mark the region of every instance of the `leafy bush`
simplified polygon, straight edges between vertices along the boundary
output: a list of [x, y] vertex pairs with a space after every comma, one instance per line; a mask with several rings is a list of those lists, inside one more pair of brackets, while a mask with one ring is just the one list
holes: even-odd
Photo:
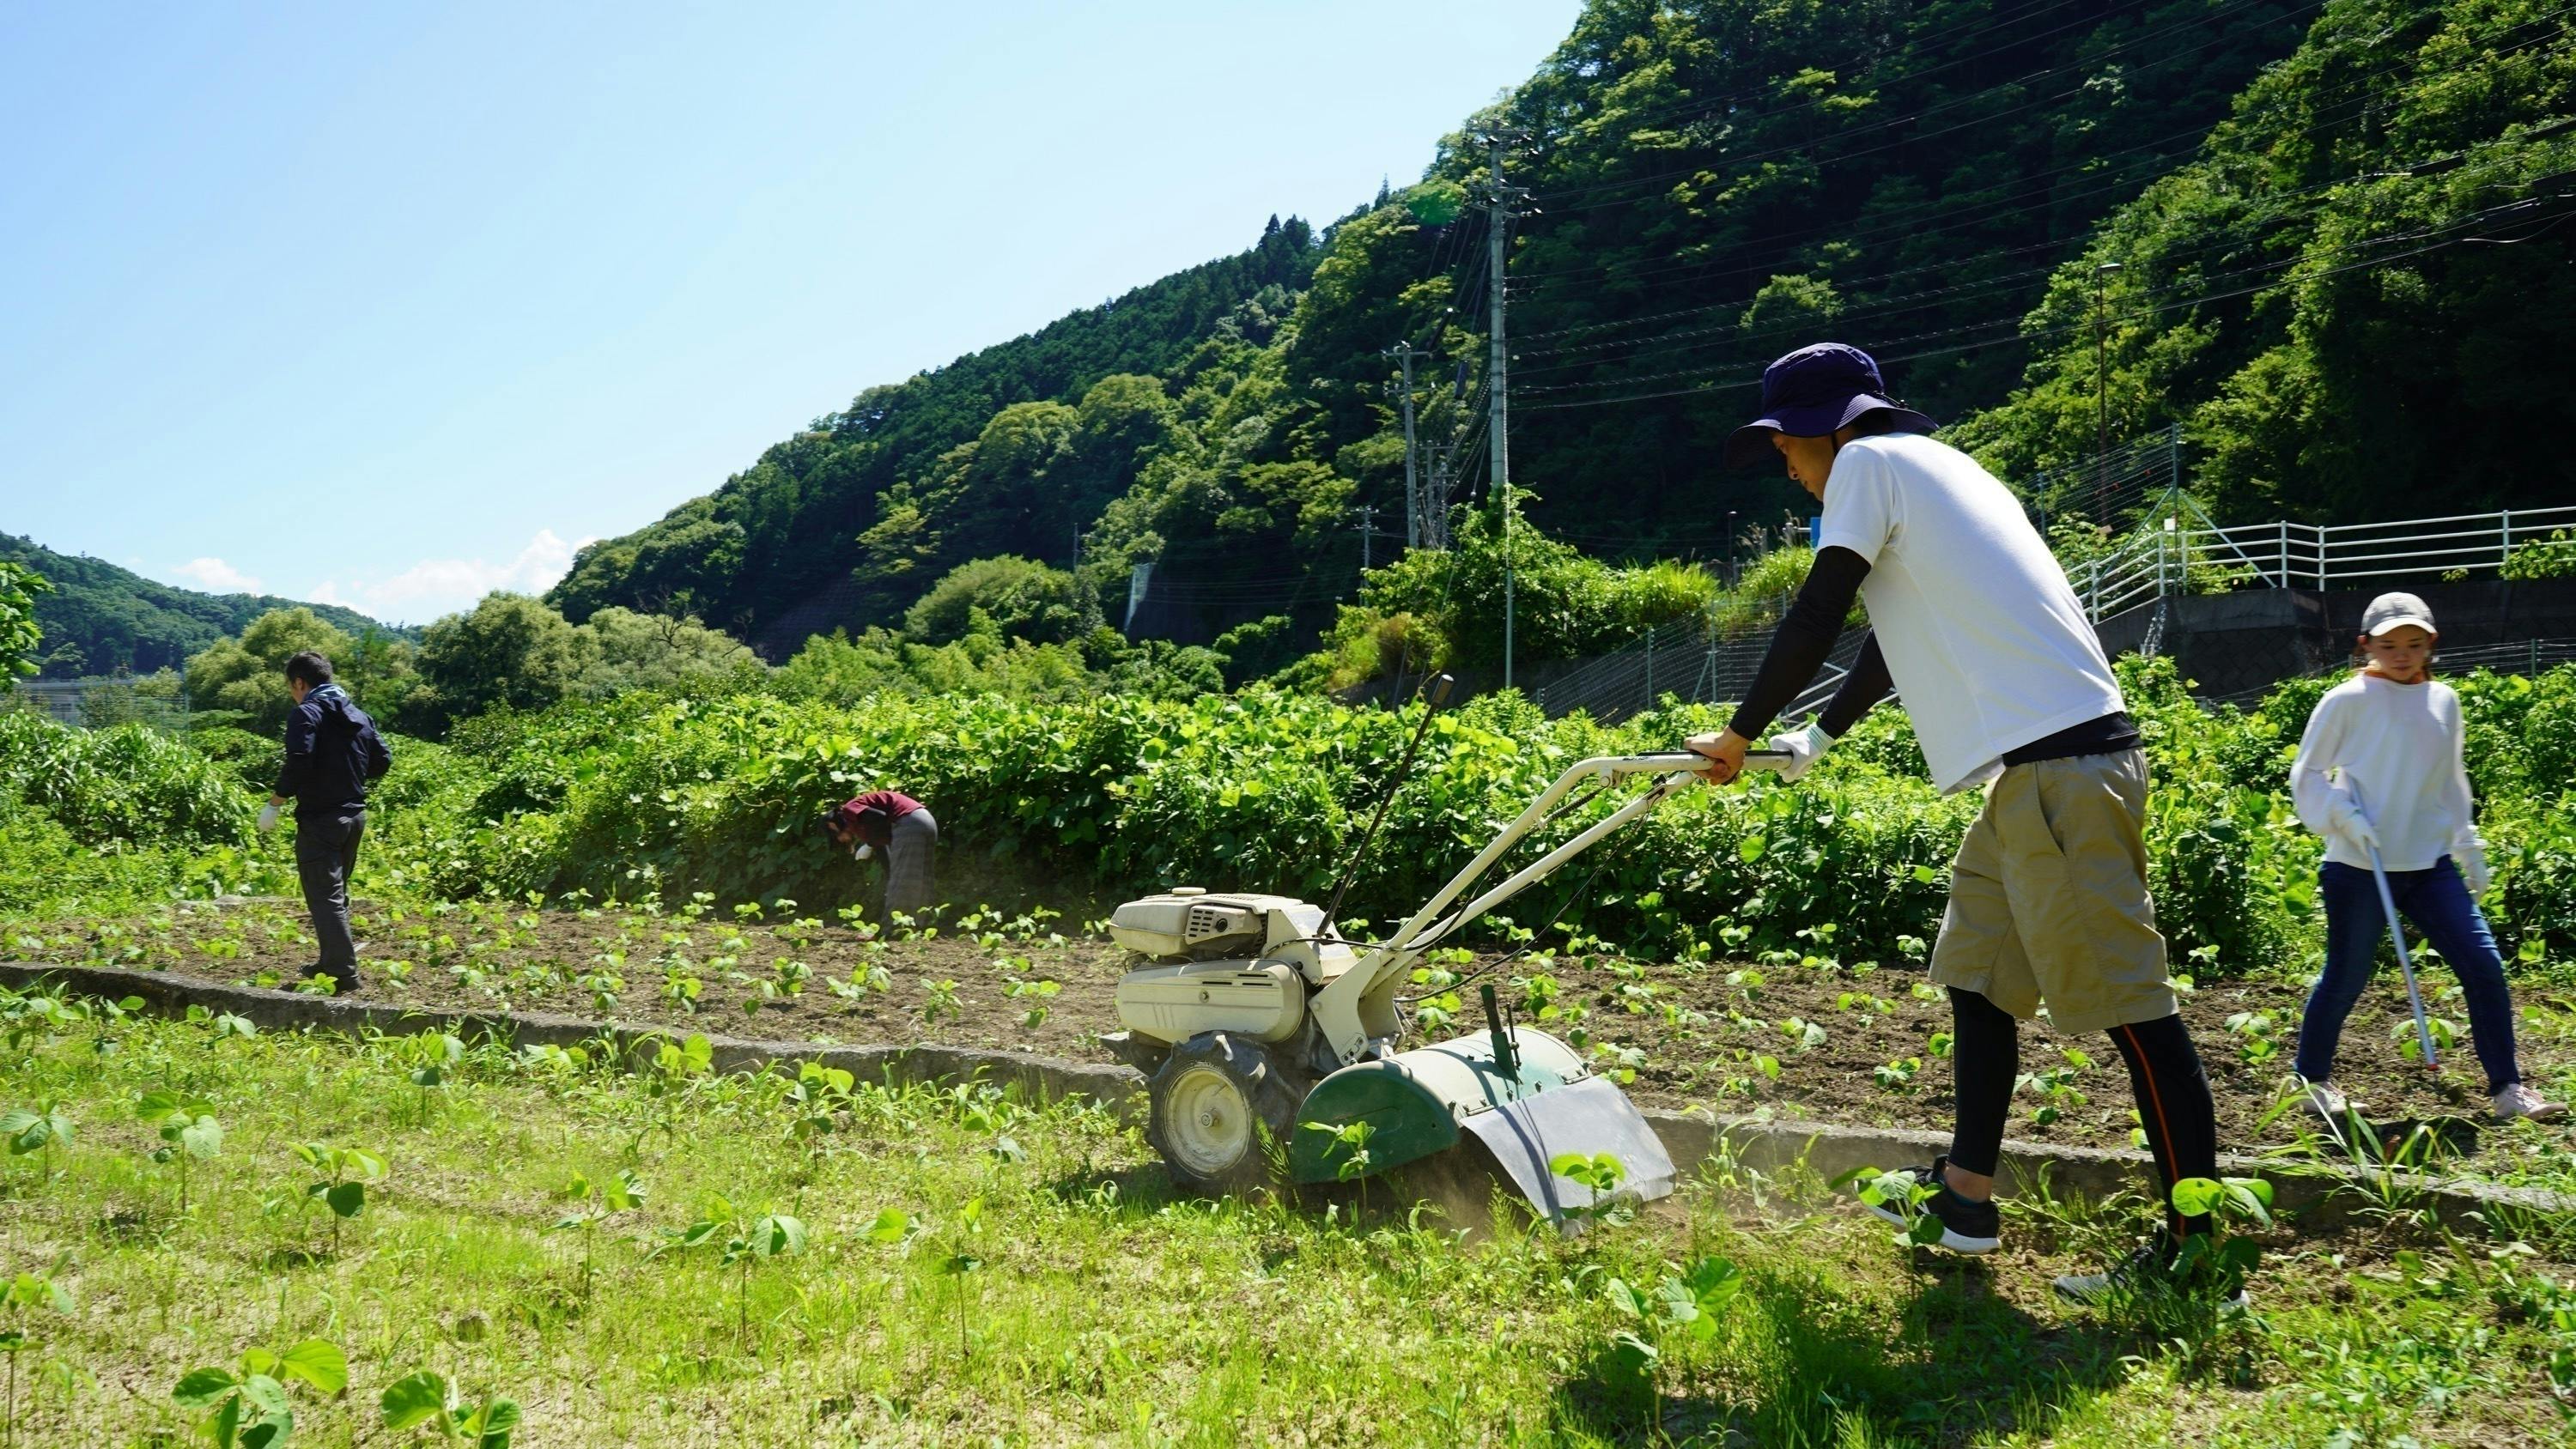
[[2500, 567], [2500, 574], [2505, 580], [2516, 581], [2576, 577], [2576, 539], [2563, 529], [2552, 533], [2548, 539], [2531, 542], [2512, 549]]
[[135, 724], [99, 731], [76, 731], [29, 713], [0, 713], [0, 793], [12, 794], [51, 817], [83, 845], [171, 845], [196, 848], [247, 843], [252, 821], [252, 801], [219, 765], [177, 739]]

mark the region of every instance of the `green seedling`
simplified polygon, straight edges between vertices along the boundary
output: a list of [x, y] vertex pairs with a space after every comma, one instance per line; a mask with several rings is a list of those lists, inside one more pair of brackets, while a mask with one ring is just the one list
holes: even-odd
[[1874, 1079], [1882, 1089], [1893, 1091], [1909, 1090], [1913, 1081], [1923, 1064], [1921, 1057], [1907, 1057], [1880, 1064], [1873, 1069]]
[[367, 1183], [382, 1180], [388, 1169], [383, 1158], [364, 1149], [316, 1143], [295, 1144], [291, 1149], [299, 1161], [323, 1175], [303, 1188], [300, 1201], [307, 1204], [319, 1198], [331, 1211], [332, 1253], [338, 1253], [341, 1220], [358, 1217], [365, 1205]]
[[237, 1371], [216, 1366], [196, 1369], [181, 1377], [171, 1396], [182, 1408], [206, 1412], [198, 1429], [221, 1449], [276, 1449], [287, 1441], [294, 1425], [287, 1384], [299, 1381], [326, 1396], [341, 1394], [347, 1386], [347, 1363], [341, 1350], [325, 1339], [306, 1340], [280, 1352], [254, 1346], [246, 1352]]
[[1366, 1177], [1374, 1166], [1374, 1157], [1369, 1145], [1377, 1130], [1373, 1122], [1361, 1119], [1337, 1125], [1323, 1122], [1306, 1122], [1303, 1129], [1323, 1134], [1328, 1139], [1325, 1145], [1326, 1160], [1333, 1164], [1337, 1182], [1360, 1182], [1360, 1207], [1366, 1209]]
[[1871, 1206], [1891, 1206], [1906, 1222], [1905, 1230], [1894, 1238], [1899, 1247], [1923, 1246], [1940, 1242], [1944, 1228], [1942, 1221], [1923, 1207], [1940, 1189], [1932, 1184], [1918, 1182], [1911, 1174], [1901, 1171], [1882, 1171], [1873, 1167], [1860, 1167], [1835, 1177], [1829, 1185], [1834, 1191], [1857, 1182], [1859, 1199]]
[[1692, 1342], [1707, 1343], [1721, 1331], [1723, 1314], [1743, 1289], [1742, 1271], [1728, 1259], [1710, 1256], [1663, 1277], [1651, 1294], [1642, 1294], [1622, 1278], [1612, 1277], [1604, 1285], [1604, 1298], [1637, 1326], [1615, 1333], [1612, 1341], [1620, 1363], [1645, 1381], [1651, 1393], [1660, 1399], [1660, 1374], [1667, 1336], [1678, 1332]]
[[521, 1421], [521, 1410], [514, 1400], [494, 1394], [478, 1404], [465, 1404], [446, 1378], [425, 1368], [399, 1379], [380, 1395], [379, 1406], [387, 1429], [396, 1434], [423, 1428], [435, 1430], [441, 1443], [461, 1443], [471, 1449], [509, 1449], [512, 1434]]
[[664, 1247], [684, 1251], [712, 1248], [718, 1251], [720, 1267], [738, 1269], [738, 1337], [748, 1344], [748, 1289], [753, 1266], [761, 1260], [803, 1253], [808, 1241], [808, 1231], [801, 1219], [783, 1214], [764, 1214], [755, 1218], [718, 1193], [707, 1196], [700, 1218], [683, 1228], [671, 1231]]
[[926, 995], [921, 1011], [924, 1027], [930, 1027], [943, 1017], [956, 1015], [961, 1009], [957, 982], [952, 979], [926, 983], [924, 988]]
[[19, 1108], [0, 1116], [0, 1137], [5, 1137], [8, 1152], [12, 1157], [41, 1152], [44, 1179], [49, 1180], [53, 1177], [52, 1155], [57, 1141], [67, 1144], [76, 1136], [75, 1125], [63, 1108], [59, 1099], [48, 1097], [33, 1108]]
[[1642, 1048], [1605, 1043], [1594, 1044], [1591, 1048], [1592, 1057], [1601, 1064], [1599, 1074], [1623, 1086], [1633, 1084], [1638, 1073], [1647, 1063], [1647, 1055]]
[[188, 1164], [191, 1159], [211, 1160], [219, 1154], [224, 1134], [209, 1102], [177, 1089], [163, 1088], [142, 1095], [138, 1101], [136, 1117], [156, 1131], [163, 1144], [148, 1154], [154, 1162], [178, 1164], [178, 1211], [184, 1215], [188, 1210]]
[[[2460, 1030], [2456, 1022], [2440, 1016], [2427, 1016], [2426, 1026], [2438, 1052], [2446, 1054], [2455, 1050]], [[2402, 1055], [2410, 1062], [2420, 1062], [2422, 1058], [2422, 1043], [2420, 1035], [2415, 1032], [2411, 1018], [2396, 1023], [2390, 1034], [2391, 1038], [2399, 1041]], [[5, 1130], [5, 1121], [0, 1121], [0, 1130]]]
[[582, 1292], [585, 1302], [590, 1298], [596, 1236], [600, 1227], [612, 1217], [642, 1207], [647, 1189], [631, 1170], [621, 1170], [615, 1177], [595, 1182], [577, 1171], [560, 1195], [573, 1205], [573, 1210], [550, 1226], [549, 1231], [580, 1231], [583, 1237]]
[[455, 1035], [444, 1033], [427, 1033], [392, 1039], [397, 1043], [394, 1049], [397, 1061], [407, 1066], [406, 1077], [418, 1090], [418, 1121], [425, 1126], [429, 1117], [431, 1093], [443, 1087], [450, 1069], [462, 1062], [466, 1054], [465, 1044]]
[[[2059, 1120], [2067, 1111], [2083, 1107], [2090, 1100], [2072, 1084], [2082, 1067], [2071, 1064], [2035, 1073], [2024, 1073], [2017, 1077], [2014, 1089], [2016, 1093], [2026, 1088], [2037, 1092], [2044, 1100], [2032, 1111], [2032, 1121], [2037, 1125], [2046, 1126]], [[2069, 1053], [2076, 1058], [2082, 1053]]]
[[4, 1416], [0, 1416], [0, 1425], [5, 1425], [5, 1437], [0, 1443], [14, 1445], [16, 1391], [19, 1358], [30, 1345], [25, 1325], [25, 1314], [40, 1307], [62, 1315], [71, 1312], [74, 1305], [68, 1292], [42, 1273], [20, 1273], [0, 1290], [0, 1306], [7, 1310], [8, 1325], [0, 1330], [0, 1352], [7, 1356], [7, 1377]]
[[1028, 998], [1032, 1002], [1022, 1019], [1023, 1028], [1034, 1029], [1046, 1019], [1050, 1009], [1046, 1003], [1061, 992], [1061, 984], [1052, 979], [1015, 981], [1007, 989], [1007, 995], [1012, 998]]
[[2259, 1067], [2270, 1061], [2281, 1050], [2278, 1037], [2279, 1025], [2270, 1011], [2240, 1011], [2225, 1019], [2225, 1030], [2242, 1038], [2239, 1049], [2241, 1058], [2247, 1065]]
[[844, 1069], [829, 1067], [815, 1061], [800, 1063], [798, 1076], [783, 1096], [790, 1115], [788, 1136], [801, 1140], [815, 1140], [835, 1130], [840, 1114], [849, 1110], [856, 1083], [854, 1074]]
[[970, 1241], [980, 1236], [983, 1202], [980, 1196], [968, 1200], [960, 1209], [951, 1226], [949, 1252], [940, 1262], [938, 1271], [953, 1280], [955, 1304], [958, 1322], [961, 1364], [971, 1353], [965, 1297], [965, 1281], [968, 1275], [981, 1270], [985, 1265], [984, 1259], [970, 1249]]
[[633, 1050], [643, 1086], [645, 1114], [628, 1149], [629, 1157], [639, 1152], [646, 1137], [658, 1127], [668, 1139], [676, 1140], [676, 1116], [681, 1100], [693, 1083], [712, 1072], [712, 1044], [704, 1034], [693, 1034], [679, 1041], [658, 1033], [640, 1039]]
[[1626, 1205], [1614, 1200], [1614, 1194], [1627, 1175], [1624, 1163], [1615, 1154], [1605, 1153], [1592, 1154], [1568, 1153], [1555, 1156], [1549, 1162], [1550, 1172], [1582, 1187], [1590, 1194], [1592, 1201], [1584, 1206], [1566, 1209], [1565, 1216], [1573, 1220], [1617, 1217], [1624, 1220], [1627, 1215]]

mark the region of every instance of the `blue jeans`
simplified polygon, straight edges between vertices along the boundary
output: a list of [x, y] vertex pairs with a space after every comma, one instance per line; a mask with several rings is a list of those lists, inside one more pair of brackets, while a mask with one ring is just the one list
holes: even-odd
[[[2450, 857], [2446, 857], [2428, 870], [2387, 872], [2390, 893], [2400, 912], [2416, 925], [2454, 971], [2463, 988], [2472, 1041], [2493, 1093], [2522, 1080], [2516, 1065], [2511, 1009], [2500, 957], [2487, 923]], [[2319, 884], [2327, 919], [2326, 962], [2305, 1006], [2296, 1055], [2296, 1071], [2312, 1083], [2328, 1079], [2344, 1022], [2372, 974], [2379, 945], [2388, 939], [2389, 926], [2371, 871], [2328, 861], [2320, 867]]]

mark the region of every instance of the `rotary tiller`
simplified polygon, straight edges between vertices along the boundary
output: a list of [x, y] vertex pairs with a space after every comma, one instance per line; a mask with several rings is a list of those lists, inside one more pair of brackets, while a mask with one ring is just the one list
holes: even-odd
[[[1551, 1170], [1563, 1154], [1614, 1155], [1625, 1171], [1616, 1192], [1647, 1201], [1670, 1193], [1675, 1168], [1652, 1128], [1615, 1084], [1593, 1073], [1580, 1053], [1553, 1037], [1511, 1021], [1488, 984], [1481, 993], [1487, 1030], [1399, 1051], [1406, 1024], [1397, 997], [1421, 954], [1659, 804], [1709, 765], [1695, 753], [1589, 758], [1569, 768], [1385, 942], [1344, 940], [1326, 907], [1283, 896], [1179, 887], [1121, 905], [1111, 917], [1112, 936], [1149, 962], [1123, 975], [1114, 992], [1124, 1031], [1108, 1044], [1149, 1076], [1149, 1138], [1182, 1185], [1222, 1193], [1260, 1185], [1279, 1156], [1296, 1183], [1321, 1183], [1374, 1175], [1479, 1141], [1519, 1192], [1553, 1221], [1594, 1201], [1593, 1189]], [[1610, 814], [1453, 912], [1449, 906], [1584, 782], [1608, 786], [1640, 774], [1656, 778]], [[1747, 768], [1776, 768], [1787, 756], [1757, 750]]]

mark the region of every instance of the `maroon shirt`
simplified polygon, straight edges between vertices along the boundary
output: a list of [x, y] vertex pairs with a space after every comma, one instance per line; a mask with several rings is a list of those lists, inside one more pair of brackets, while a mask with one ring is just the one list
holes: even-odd
[[892, 821], [924, 808], [919, 802], [897, 791], [878, 790], [865, 793], [846, 802], [837, 813], [843, 829], [855, 829], [861, 840], [882, 853], [890, 847]]

